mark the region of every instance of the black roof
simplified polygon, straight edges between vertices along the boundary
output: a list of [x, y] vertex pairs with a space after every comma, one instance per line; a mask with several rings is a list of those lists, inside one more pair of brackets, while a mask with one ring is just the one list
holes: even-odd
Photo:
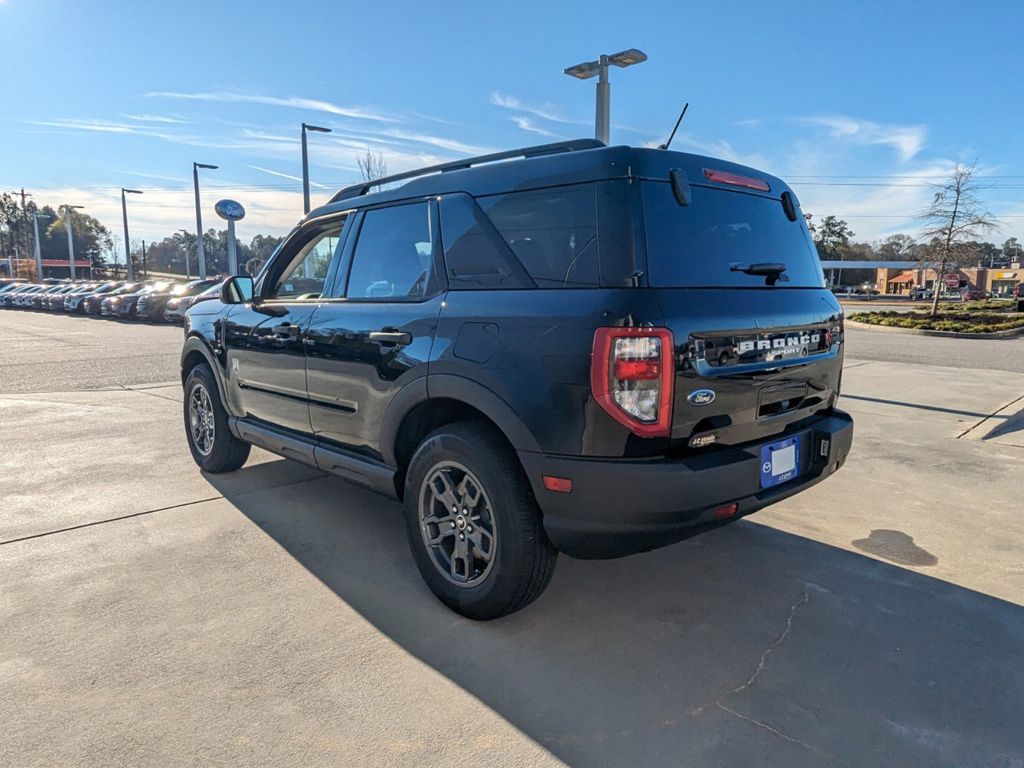
[[[746, 193], [769, 195], [776, 198], [790, 188], [780, 179], [758, 170], [725, 160], [669, 150], [623, 146], [608, 147], [596, 139], [578, 139], [495, 153], [431, 166], [345, 187], [333, 196], [329, 202], [311, 212], [309, 218], [345, 210], [445, 193], [464, 192], [477, 196], [566, 184], [629, 177], [667, 179], [670, 170], [684, 170], [691, 183], [720, 186], [704, 177], [704, 169], [712, 169], [755, 178], [768, 182], [770, 189], [765, 193], [743, 188]], [[387, 189], [378, 189], [393, 184], [400, 185]]]

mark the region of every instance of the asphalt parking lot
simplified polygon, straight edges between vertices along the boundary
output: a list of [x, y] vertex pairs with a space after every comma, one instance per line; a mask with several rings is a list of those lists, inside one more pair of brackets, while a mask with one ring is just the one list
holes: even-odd
[[838, 476], [743, 522], [659, 551], [614, 561], [560, 560], [552, 585], [537, 603], [510, 618], [483, 624], [463, 620], [433, 600], [408, 556], [397, 504], [259, 450], [237, 474], [204, 477], [193, 464], [183, 439], [176, 358], [181, 329], [0, 311], [0, 628], [0, 765], [537, 766], [1024, 766], [1024, 560], [1024, 496], [1024, 340], [980, 342], [913, 337], [913, 354], [893, 361], [892, 334], [850, 333], [842, 405], [856, 417], [854, 452]]

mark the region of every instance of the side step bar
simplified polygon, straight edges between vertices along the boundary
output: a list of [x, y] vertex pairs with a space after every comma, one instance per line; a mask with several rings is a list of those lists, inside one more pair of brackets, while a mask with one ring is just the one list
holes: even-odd
[[229, 426], [233, 434], [240, 439], [286, 458], [298, 461], [379, 493], [393, 499], [397, 499], [395, 484], [395, 469], [377, 461], [337, 448], [329, 446], [271, 427], [235, 417], [229, 417]]

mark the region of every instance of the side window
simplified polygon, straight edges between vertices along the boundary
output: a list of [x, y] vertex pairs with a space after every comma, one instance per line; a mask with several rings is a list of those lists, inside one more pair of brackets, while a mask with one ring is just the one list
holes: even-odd
[[436, 288], [433, 265], [433, 252], [429, 205], [424, 202], [371, 210], [365, 213], [353, 254], [346, 295], [350, 299], [418, 300], [430, 295]]
[[449, 286], [452, 290], [465, 289], [515, 289], [532, 287], [533, 282], [518, 263], [506, 244], [470, 196], [463, 194], [446, 195], [440, 202], [441, 231]]
[[318, 298], [323, 290], [328, 271], [340, 243], [340, 235], [344, 222], [338, 222], [327, 229], [313, 235], [297, 252], [277, 282], [269, 298], [282, 299], [309, 299]]
[[592, 183], [482, 197], [477, 200], [523, 266], [539, 287], [596, 287], [600, 284], [595, 187]]

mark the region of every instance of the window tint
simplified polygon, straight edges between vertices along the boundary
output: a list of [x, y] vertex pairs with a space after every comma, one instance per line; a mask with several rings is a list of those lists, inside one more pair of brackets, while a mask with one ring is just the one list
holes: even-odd
[[449, 285], [450, 289], [513, 289], [530, 287], [532, 282], [512, 255], [504, 241], [470, 196], [462, 194], [445, 196], [440, 203], [441, 231]]
[[340, 244], [340, 235], [344, 222], [339, 222], [328, 229], [316, 234], [302, 246], [278, 281], [271, 298], [284, 299], [317, 298], [322, 293], [330, 265]]
[[600, 281], [597, 240], [597, 221], [594, 184], [581, 184], [541, 190], [519, 192], [478, 198], [479, 203], [527, 272], [540, 287], [597, 287]]
[[413, 300], [425, 297], [434, 290], [433, 267], [433, 254], [429, 207], [426, 202], [366, 211], [354, 252], [346, 294], [349, 299], [376, 299]]
[[763, 263], [783, 263], [787, 268], [775, 288], [824, 287], [821, 267], [802, 216], [795, 222], [789, 220], [779, 199], [697, 186], [692, 186], [692, 200], [688, 206], [678, 205], [669, 183], [642, 182], [649, 284], [658, 287], [765, 287], [765, 277], [732, 270], [730, 266]]

